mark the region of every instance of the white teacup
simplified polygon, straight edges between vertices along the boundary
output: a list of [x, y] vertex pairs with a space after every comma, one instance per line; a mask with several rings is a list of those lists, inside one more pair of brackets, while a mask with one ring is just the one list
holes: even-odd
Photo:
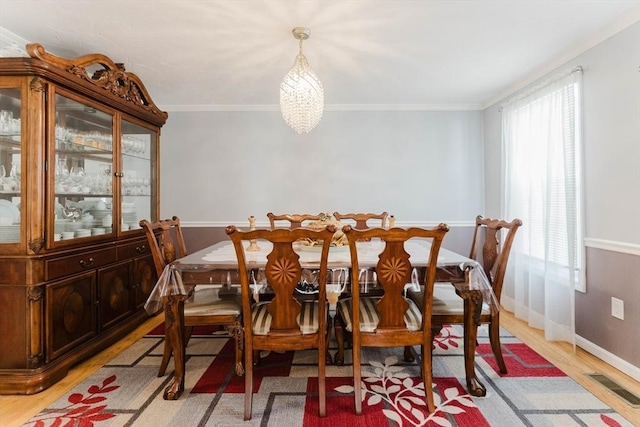
[[75, 232], [73, 231], [64, 231], [66, 232], [62, 232], [62, 239], [73, 239], [75, 236]]
[[54, 234], [54, 241], [60, 241], [62, 238], [62, 233], [58, 233]]

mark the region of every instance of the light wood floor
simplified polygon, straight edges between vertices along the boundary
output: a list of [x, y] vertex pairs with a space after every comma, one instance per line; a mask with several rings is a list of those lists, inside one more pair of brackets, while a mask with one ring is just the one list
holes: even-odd
[[[504, 327], [547, 359], [635, 425], [640, 427], [640, 409], [634, 409], [624, 401], [584, 374], [596, 372], [604, 374], [636, 394], [640, 394], [640, 383], [579, 348], [575, 354], [570, 344], [545, 341], [541, 331], [530, 328], [523, 322], [515, 318], [504, 310], [501, 314], [501, 322]], [[65, 378], [43, 392], [29, 396], [0, 396], [0, 427], [19, 427], [102, 366], [116, 355], [123, 351], [143, 336], [152, 328], [163, 321], [163, 317], [160, 315], [150, 319], [121, 341], [73, 368]]]

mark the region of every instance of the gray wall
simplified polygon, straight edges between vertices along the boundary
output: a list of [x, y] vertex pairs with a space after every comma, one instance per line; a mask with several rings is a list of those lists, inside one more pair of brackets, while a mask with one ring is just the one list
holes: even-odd
[[278, 111], [255, 111], [251, 112], [171, 112], [162, 133], [161, 166], [161, 216], [178, 215], [188, 225], [226, 226], [231, 223], [246, 225], [248, 216], [255, 215], [259, 224], [267, 225], [266, 213], [312, 213], [342, 211], [379, 212], [386, 211], [396, 216], [398, 225], [446, 222], [452, 225], [468, 225], [484, 209], [482, 111], [419, 111], [389, 112], [327, 111], [319, 126], [306, 135], [298, 135], [285, 125]]
[[[584, 171], [587, 261], [587, 278], [586, 293], [576, 292], [576, 333], [585, 340], [578, 340], [579, 345], [596, 346], [640, 368], [640, 347], [638, 343], [640, 327], [640, 23], [636, 23], [568, 62], [559, 69], [581, 65], [584, 69], [583, 77], [584, 137]], [[486, 210], [488, 214], [500, 213], [501, 203], [501, 115], [497, 103], [484, 111]], [[611, 316], [611, 296], [624, 300], [624, 321]]]

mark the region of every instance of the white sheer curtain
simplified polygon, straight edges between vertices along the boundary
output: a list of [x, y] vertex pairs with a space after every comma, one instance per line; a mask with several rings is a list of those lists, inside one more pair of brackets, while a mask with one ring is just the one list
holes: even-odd
[[502, 105], [503, 183], [504, 181], [504, 218], [520, 218], [523, 222], [513, 245], [502, 295], [502, 305], [518, 317], [527, 321], [530, 326], [544, 330], [546, 339], [567, 341], [575, 345], [574, 288], [584, 289], [584, 251], [582, 241], [583, 234], [581, 160], [581, 68], [576, 68], [559, 74]]

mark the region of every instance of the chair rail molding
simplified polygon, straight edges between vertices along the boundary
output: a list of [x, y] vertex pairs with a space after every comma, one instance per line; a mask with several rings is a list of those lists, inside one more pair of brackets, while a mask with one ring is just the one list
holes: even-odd
[[636, 244], [614, 241], [602, 239], [592, 238], [585, 238], [584, 243], [586, 247], [611, 251], [633, 255], [640, 256], [640, 245]]
[[[451, 228], [454, 227], [475, 227], [475, 221], [396, 221], [396, 226], [404, 228], [411, 227], [435, 227], [442, 222], [446, 224]], [[203, 228], [226, 227], [229, 225], [236, 225], [240, 227], [246, 226], [249, 222], [245, 219], [241, 220], [225, 221], [181, 221], [182, 228]], [[256, 221], [254, 225], [258, 228], [269, 228], [270, 224], [268, 220], [264, 220], [262, 221]]]

